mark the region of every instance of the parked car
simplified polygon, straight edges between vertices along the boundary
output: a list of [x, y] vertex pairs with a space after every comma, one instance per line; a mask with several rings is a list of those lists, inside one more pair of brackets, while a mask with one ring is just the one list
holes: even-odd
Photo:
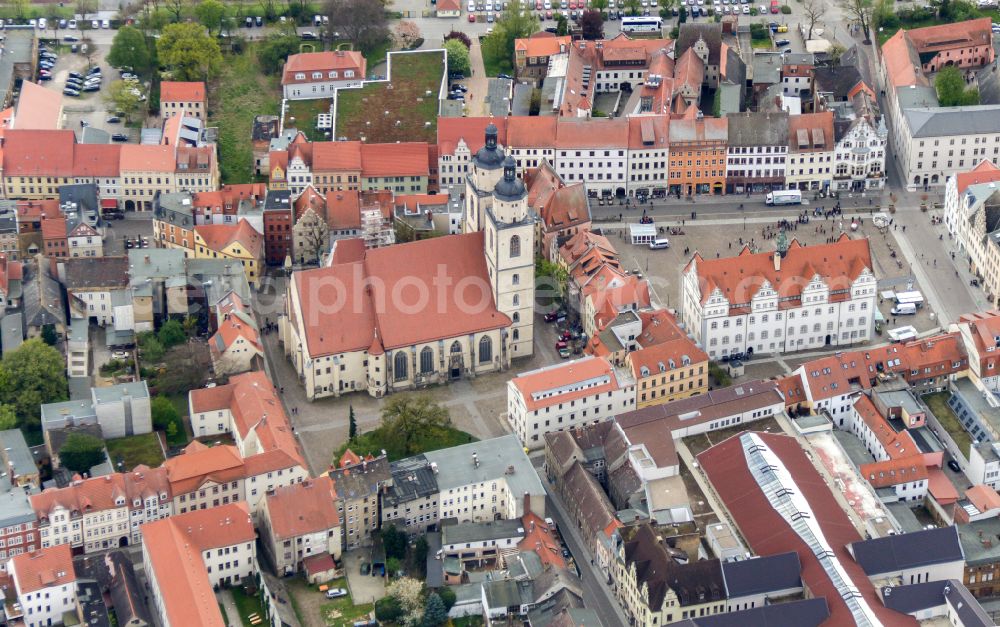
[[568, 346], [567, 342], [563, 340], [558, 340], [555, 344], [556, 351], [557, 350], [559, 350], [567, 348]]
[[96, 67], [91, 68], [88, 72], [89, 75], [100, 74], [101, 74], [101, 69], [102, 68], [94, 66]]
[[300, 38], [307, 40], [317, 40], [318, 36], [314, 32], [308, 31], [304, 31], [306, 32], [301, 33]]
[[77, 29], [78, 27], [77, 20], [73, 19], [72, 19], [68, 21], [68, 28], [71, 29]]
[[343, 597], [347, 596], [347, 591], [342, 588], [330, 588], [325, 593], [326, 598], [331, 599]]
[[53, 79], [52, 74], [44, 71], [40, 72], [39, 73], [38, 81], [50, 81]]
[[127, 142], [129, 138], [127, 134], [123, 133], [117, 133], [112, 135], [112, 140], [116, 142]]
[[98, 20], [92, 20], [91, 23], [91, 29], [94, 30], [100, 29], [101, 25], [100, 21]]
[[449, 80], [461, 80], [465, 78], [464, 74], [460, 72], [452, 72], [450, 73], [449, 74]]
[[555, 321], [559, 315], [559, 312], [550, 312], [544, 315], [544, 321], [550, 323]]
[[110, 21], [106, 19], [101, 22], [101, 28], [104, 29], [109, 29], [110, 27]]
[[87, 84], [82, 87], [81, 92], [96, 92], [100, 90], [100, 84]]
[[456, 84], [452, 86], [452, 92], [458, 92], [465, 93], [469, 90], [468, 89], [465, 85], [460, 84]]
[[110, 116], [106, 119], [106, 123], [114, 123], [116, 124], [121, 122], [121, 118], [117, 116]]
[[452, 100], [464, 101], [464, 95], [465, 94], [452, 92], [448, 94], [447, 99]]
[[116, 360], [122, 361], [130, 359], [130, 353], [127, 351], [120, 350], [112, 352], [112, 358]]
[[504, 73], [499, 73], [501, 74], [498, 74], [497, 78], [502, 79], [506, 79], [511, 80], [512, 76], [509, 75]]
[[953, 459], [951, 459], [947, 462], [947, 466], [953, 471], [957, 473], [961, 473], [961, 468], [957, 461]]
[[468, 20], [471, 24], [472, 23], [476, 22], [476, 18], [475, 14], [470, 12], [468, 15]]
[[46, 18], [39, 18], [37, 22], [37, 26], [39, 30], [45, 30], [47, 27], [47, 22]]
[[572, 356], [572, 351], [567, 347], [565, 348], [559, 349], [558, 353], [561, 359], [567, 359]]
[[249, 16], [246, 16], [244, 22], [244, 26], [248, 28], [252, 27], [253, 25], [253, 18]]
[[62, 94], [69, 96], [76, 97], [80, 96], [80, 91], [77, 90], [70, 87], [65, 87]]
[[66, 36], [63, 38], [64, 42], [70, 43], [74, 43], [79, 41], [78, 37], [72, 36]]
[[786, 39], [779, 39], [774, 42], [776, 46], [780, 47], [781, 46], [786, 46], [790, 44], [790, 40]]

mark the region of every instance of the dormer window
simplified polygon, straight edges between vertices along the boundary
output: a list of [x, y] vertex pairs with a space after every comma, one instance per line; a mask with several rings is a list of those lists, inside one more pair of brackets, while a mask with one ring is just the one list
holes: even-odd
[[304, 73], [296, 73], [295, 75], [295, 79], [298, 80], [304, 80], [306, 77]]
[[338, 72], [336, 71], [330, 71], [328, 75], [330, 79], [337, 79], [338, 77]]
[[352, 70], [345, 70], [344, 73], [345, 78], [352, 78], [355, 76], [355, 72]]

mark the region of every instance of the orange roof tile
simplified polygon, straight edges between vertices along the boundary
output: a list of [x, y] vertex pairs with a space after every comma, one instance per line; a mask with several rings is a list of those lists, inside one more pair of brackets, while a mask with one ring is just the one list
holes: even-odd
[[967, 190], [969, 186], [983, 183], [987, 183], [1000, 181], [1000, 169], [992, 162], [988, 160], [982, 160], [976, 167], [966, 172], [961, 172], [956, 174], [957, 193], [961, 195]]
[[897, 460], [921, 454], [916, 443], [908, 432], [904, 430], [898, 432], [894, 430], [880, 413], [867, 395], [861, 394], [853, 406], [860, 417], [876, 437], [890, 459]]
[[[124, 507], [131, 509], [144, 509], [146, 499], [170, 495], [166, 469], [161, 468], [151, 469], [143, 465], [138, 465], [131, 472], [114, 474], [77, 481], [63, 488], [51, 488], [30, 496], [32, 507], [41, 520], [48, 519], [56, 509], [61, 507], [81, 514], [97, 511], [116, 509], [123, 506], [115, 504], [118, 498], [124, 499]], [[137, 508], [133, 507], [136, 498], [143, 503]]]
[[[495, 308], [483, 254], [483, 232], [460, 235], [452, 235], [387, 247], [367, 250], [363, 261], [293, 273], [293, 289], [297, 292], [306, 328], [304, 332], [308, 353], [314, 357], [368, 349], [378, 336], [383, 347], [391, 349], [510, 326], [510, 319]], [[439, 286], [440, 291], [415, 312], [411, 298], [414, 290], [406, 288], [415, 284]], [[339, 301], [342, 305], [337, 312], [327, 312], [321, 321], [316, 315], [317, 307], [331, 308], [331, 304]], [[376, 278], [380, 288], [364, 291], [359, 282]], [[346, 289], [349, 302], [339, 297], [341, 287]], [[389, 298], [394, 293], [402, 294], [401, 298]], [[476, 302], [475, 308], [464, 304]]]
[[[829, 151], [835, 146], [836, 142], [834, 131], [834, 116], [832, 111], [824, 111], [822, 112], [788, 116], [789, 130], [788, 128], [789, 145], [791, 152], [808, 152]], [[822, 143], [816, 145], [820, 135], [817, 131], [821, 131]], [[805, 146], [799, 141], [800, 133], [805, 141]]]
[[860, 473], [875, 489], [928, 479], [928, 473], [921, 454], [917, 453], [909, 456], [865, 464], [859, 467]]
[[160, 102], [204, 102], [206, 99], [206, 94], [205, 83], [200, 81], [194, 82], [164, 81], [160, 83]]
[[527, 511], [521, 519], [522, 526], [525, 536], [518, 544], [518, 548], [522, 551], [534, 551], [539, 557], [544, 568], [554, 567], [561, 569], [566, 567], [566, 563], [561, 553], [561, 543], [555, 537], [544, 520], [531, 511]]
[[844, 233], [835, 243], [804, 247], [793, 239], [779, 267], [775, 269], [774, 252], [751, 253], [746, 246], [738, 256], [719, 259], [703, 259], [697, 253], [684, 269], [686, 273], [693, 265], [701, 282], [701, 296], [704, 303], [716, 289], [729, 301], [730, 310], [747, 307], [753, 297], [765, 283], [778, 291], [782, 308], [799, 307], [802, 290], [818, 275], [831, 290], [831, 303], [849, 298], [849, 286], [865, 271], [872, 272], [871, 255], [868, 240], [864, 238], [852, 240]]
[[[289, 56], [283, 69], [282, 80], [283, 85], [316, 81], [345, 80], [344, 71], [354, 70], [354, 80], [365, 80], [367, 64], [366, 60], [360, 52], [347, 50], [336, 51], [314, 52], [294, 54]], [[339, 78], [332, 79], [327, 76], [329, 71], [337, 71]], [[313, 71], [322, 73], [322, 78], [312, 78]], [[305, 74], [304, 78], [295, 78], [298, 73]]]
[[981, 512], [985, 512], [1000, 508], [1000, 496], [995, 489], [986, 484], [980, 484], [967, 489], [965, 493], [966, 498]]
[[259, 259], [263, 252], [263, 236], [244, 218], [240, 218], [237, 224], [214, 224], [196, 225], [194, 229], [204, 242], [206, 247], [213, 251], [222, 252], [232, 244], [239, 244], [252, 258]]
[[174, 147], [157, 145], [123, 144], [120, 151], [120, 172], [129, 172], [173, 173], [175, 169], [175, 156]]
[[122, 146], [118, 144], [77, 144], [75, 148], [73, 159], [73, 172], [76, 177], [87, 178], [114, 178], [120, 175], [121, 152]]
[[240, 337], [259, 351], [263, 352], [263, 348], [256, 328], [238, 316], [234, 314], [225, 316], [218, 329], [210, 339], [209, 344], [211, 352], [216, 359], [220, 357], [223, 352], [231, 347]]
[[245, 476], [243, 462], [236, 447], [229, 445], [222, 445], [209, 448], [196, 442], [197, 446], [189, 445], [183, 454], [167, 459], [162, 466], [166, 469], [172, 496], [189, 493], [210, 480], [216, 483], [228, 482]]
[[312, 164], [314, 172], [336, 171], [362, 171], [362, 141], [332, 141], [330, 142], [314, 142], [312, 153]]
[[928, 80], [923, 74], [919, 57], [916, 50], [911, 41], [907, 36], [907, 31], [900, 29], [882, 45], [882, 57], [890, 86], [894, 88], [916, 85], [929, 85]]
[[[707, 354], [696, 345], [693, 341], [686, 337], [682, 337], [633, 351], [626, 357], [637, 380], [645, 377], [658, 375], [664, 372], [668, 372], [676, 368], [684, 367], [684, 359], [687, 358], [689, 364], [707, 363], [709, 358]], [[642, 375], [642, 368], [647, 368], [647, 375]]]
[[20, 596], [49, 588], [71, 583], [76, 581], [76, 575], [74, 571], [72, 559], [72, 551], [69, 544], [61, 544], [32, 552], [24, 553], [11, 557], [12, 565], [11, 574]]
[[55, 130], [61, 127], [62, 98], [57, 91], [48, 89], [30, 81], [23, 81], [14, 116], [14, 128], [25, 130]]
[[473, 117], [443, 117], [438, 119], [437, 134], [437, 144], [441, 155], [453, 155], [456, 147], [463, 140], [473, 154], [483, 147], [485, 142], [485, 129], [491, 122], [498, 128], [498, 141], [502, 146], [507, 144], [507, 118]]
[[73, 177], [73, 162], [75, 135], [72, 130], [20, 130], [15, 128], [6, 130], [4, 135], [3, 158], [3, 176], [40, 176]]
[[361, 229], [361, 215], [360, 192], [356, 190], [348, 190], [346, 191], [329, 191], [326, 196], [326, 220], [330, 228], [334, 230]]
[[268, 512], [271, 524], [270, 528], [276, 539], [291, 539], [306, 534], [329, 530], [339, 527], [340, 521], [336, 504], [337, 497], [332, 480], [328, 475], [279, 488], [266, 496]]
[[[528, 412], [535, 411], [542, 408], [612, 391], [620, 388], [614, 369], [608, 361], [601, 357], [585, 357], [571, 361], [557, 364], [521, 374], [511, 380], [511, 384], [518, 390]], [[565, 388], [582, 382], [592, 382], [596, 384], [571, 389], [557, 394], [551, 394], [552, 390]]]
[[225, 624], [202, 557], [202, 552], [254, 541], [256, 536], [246, 503], [233, 503], [202, 510], [196, 510], [144, 525], [142, 539], [148, 559], [147, 568], [152, 568], [163, 602], [164, 610], [170, 622], [177, 625], [198, 625], [202, 627], [221, 627]]
[[41, 221], [41, 229], [42, 235], [45, 240], [65, 239], [67, 236], [67, 222], [66, 218], [60, 217], [50, 217]]
[[362, 176], [367, 177], [402, 176], [429, 176], [430, 168], [428, 146], [425, 142], [407, 142], [391, 144], [362, 144], [361, 149]]
[[779, 390], [785, 398], [785, 403], [786, 407], [807, 401], [806, 395], [800, 374], [794, 373], [790, 375], [776, 379]]
[[545, 31], [540, 31], [527, 38], [520, 38], [515, 40], [515, 54], [523, 51], [525, 57], [547, 57], [567, 51], [572, 45], [572, 37], [568, 36], [556, 36]]

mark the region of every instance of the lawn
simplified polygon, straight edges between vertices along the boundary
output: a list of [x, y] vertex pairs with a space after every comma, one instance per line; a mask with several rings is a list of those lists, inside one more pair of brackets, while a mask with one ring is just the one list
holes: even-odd
[[[266, 616], [260, 600], [258, 596], [248, 596], [241, 587], [233, 587], [231, 591], [236, 607], [240, 615], [244, 627], [253, 627], [250, 616], [255, 615], [262, 619], [266, 620]], [[258, 625], [263, 624], [259, 622]]]
[[494, 77], [501, 73], [513, 74], [513, 67], [510, 58], [503, 56], [496, 56], [491, 53], [489, 45], [481, 47], [484, 65], [487, 76]]
[[440, 432], [426, 437], [419, 441], [411, 442], [409, 450], [403, 450], [401, 443], [395, 435], [386, 431], [384, 426], [359, 435], [353, 443], [346, 443], [334, 454], [334, 460], [338, 460], [347, 448], [361, 455], [385, 450], [390, 461], [401, 459], [415, 455], [477, 441], [477, 438], [468, 433], [449, 426]]
[[253, 121], [256, 115], [278, 114], [280, 98], [278, 77], [264, 74], [259, 66], [254, 45], [248, 44], [242, 54], [226, 56], [220, 74], [210, 93], [210, 123], [219, 127], [219, 165], [223, 184], [254, 182], [254, 167], [251, 140]]
[[922, 399], [934, 415], [956, 443], [967, 460], [970, 453], [971, 443], [971, 437], [947, 403], [951, 395], [948, 391], [925, 395]]
[[312, 100], [287, 100], [287, 110], [285, 124], [286, 128], [295, 128], [304, 133], [310, 141], [320, 141], [332, 139], [325, 136], [326, 131], [320, 131], [316, 129], [317, 115], [321, 113], [329, 113], [331, 105], [331, 98], [324, 98]]
[[[369, 617], [374, 608], [373, 604], [354, 605], [350, 593], [346, 596], [326, 602], [320, 606], [320, 614], [328, 627], [352, 627], [356, 621]], [[347, 588], [347, 583], [344, 578], [331, 581], [327, 585], [331, 588]], [[317, 590], [316, 594], [322, 594]]]
[[115, 465], [124, 458], [124, 471], [130, 471], [136, 466], [141, 464], [154, 468], [158, 467], [164, 460], [164, 458], [157, 435], [153, 433], [138, 435], [110, 440], [106, 442], [109, 457]]
[[345, 89], [338, 92], [336, 136], [356, 140], [363, 135], [368, 142], [390, 143], [400, 141], [435, 141], [438, 109], [438, 95], [444, 69], [443, 54], [439, 52], [393, 54], [389, 82], [373, 82], [360, 89]]
[[174, 436], [167, 436], [167, 440], [168, 446], [182, 446], [188, 443], [193, 435], [188, 432], [188, 427], [189, 421], [183, 418], [189, 414], [189, 406], [187, 394], [178, 394], [174, 395], [166, 395], [177, 410], [180, 415], [180, 421], [177, 431]]

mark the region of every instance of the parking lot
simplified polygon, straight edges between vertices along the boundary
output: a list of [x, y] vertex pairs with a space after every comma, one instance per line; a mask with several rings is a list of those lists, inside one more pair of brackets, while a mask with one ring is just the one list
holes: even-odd
[[[126, 134], [130, 141], [138, 141], [138, 130], [127, 128], [123, 122], [109, 123], [108, 118], [113, 115], [105, 101], [109, 85], [120, 77], [120, 72], [104, 62], [108, 47], [89, 43], [85, 53], [83, 46], [86, 42], [78, 41], [82, 37], [74, 35], [66, 35], [57, 40], [46, 39], [41, 42], [48, 54], [54, 54], [56, 58], [49, 72], [51, 80], [39, 80], [40, 84], [61, 94], [63, 99], [64, 127], [76, 131], [78, 139], [83, 139], [83, 128], [87, 126], [106, 131], [110, 134]], [[80, 91], [78, 96], [66, 95], [64, 91], [73, 72], [84, 82], [95, 68], [99, 68], [102, 79], [96, 91]], [[144, 85], [139, 87], [144, 95], [148, 91]]]

